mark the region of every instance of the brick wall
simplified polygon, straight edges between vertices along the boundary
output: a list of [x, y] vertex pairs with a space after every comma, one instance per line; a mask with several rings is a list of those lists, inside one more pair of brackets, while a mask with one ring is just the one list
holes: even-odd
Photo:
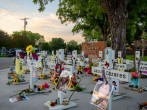
[[[96, 42], [83, 42], [82, 45], [82, 52], [83, 50], [85, 55], [86, 55], [91, 59], [95, 59], [99, 57], [99, 51], [103, 51], [104, 54], [104, 50], [107, 46], [107, 45], [106, 41], [98, 41]], [[103, 53], [103, 57], [104, 59], [104, 55]]]

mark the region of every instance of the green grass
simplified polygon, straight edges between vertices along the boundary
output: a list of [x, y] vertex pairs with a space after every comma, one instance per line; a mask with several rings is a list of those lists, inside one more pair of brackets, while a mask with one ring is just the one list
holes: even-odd
[[8, 55], [0, 55], [0, 57], [8, 57]]
[[[126, 59], [133, 60], [134, 60], [134, 55], [128, 55], [127, 54]], [[147, 56], [144, 56], [144, 60], [143, 61], [147, 61]], [[142, 56], [141, 55], [141, 59], [142, 61]]]

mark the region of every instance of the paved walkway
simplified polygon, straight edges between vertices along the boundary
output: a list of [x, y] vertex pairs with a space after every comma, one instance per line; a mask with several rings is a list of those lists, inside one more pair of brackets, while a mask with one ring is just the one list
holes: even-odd
[[[49, 95], [43, 94], [30, 96], [28, 101], [24, 101], [12, 103], [9, 102], [9, 97], [17, 93], [16, 91], [28, 88], [28, 84], [22, 85], [9, 85], [11, 86], [6, 85], [7, 81], [7, 73], [10, 71], [7, 69], [4, 70], [0, 70], [0, 110], [46, 110], [44, 106], [43, 106], [45, 102], [46, 102], [49, 100], [54, 101], [57, 97], [57, 92], [54, 90], [53, 89], [51, 93], [47, 94]], [[123, 92], [127, 93], [131, 98], [126, 98], [115, 101], [112, 102], [112, 110], [139, 110], [138, 108], [138, 104], [136, 103], [140, 102], [147, 101], [147, 92], [140, 93], [124, 89], [123, 86], [125, 86], [128, 84], [121, 84], [120, 87], [121, 85], [120, 91]], [[83, 92], [75, 92], [75, 93], [71, 99], [79, 99], [74, 101], [74, 102], [78, 103], [78, 106], [70, 109], [71, 110], [96, 110], [96, 107], [90, 104], [91, 95], [88, 93], [83, 93], [86, 92], [93, 90], [93, 89], [95, 85], [96, 84], [92, 83], [92, 77], [90, 76], [85, 76], [80, 83], [88, 88]], [[147, 79], [144, 79], [140, 82], [143, 84], [146, 86], [147, 86]], [[69, 97], [72, 93], [73, 92], [69, 91], [67, 93], [67, 97]], [[46, 81], [41, 81], [37, 82], [39, 85], [39, 83], [48, 82], [47, 79]], [[28, 74], [26, 75], [25, 75], [28, 80], [29, 78], [29, 74]]]

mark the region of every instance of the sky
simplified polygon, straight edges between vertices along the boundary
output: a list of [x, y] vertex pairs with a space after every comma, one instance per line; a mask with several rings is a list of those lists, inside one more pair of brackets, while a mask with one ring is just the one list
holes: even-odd
[[26, 27], [26, 30], [29, 31], [36, 33], [40, 33], [39, 34], [44, 36], [46, 42], [51, 41], [52, 38], [60, 38], [64, 39], [65, 42], [70, 42], [68, 41], [74, 40], [78, 42], [78, 43], [82, 43], [84, 40], [84, 39], [80, 33], [78, 34], [73, 35], [73, 34], [71, 31], [74, 24], [70, 24], [64, 25], [66, 24], [61, 24], [60, 20], [59, 20], [57, 15], [56, 17], [56, 12], [58, 8], [58, 1], [60, 0], [55, 0], [55, 1], [46, 6], [46, 10], [44, 12], [40, 12], [38, 11], [39, 5], [35, 5], [32, 1], [33, 0], [0, 0], [0, 29], [8, 33], [8, 34], [12, 34], [15, 31], [22, 31], [24, 28], [24, 23], [22, 19], [26, 17], [26, 18], [30, 18], [27, 21], [28, 23]]

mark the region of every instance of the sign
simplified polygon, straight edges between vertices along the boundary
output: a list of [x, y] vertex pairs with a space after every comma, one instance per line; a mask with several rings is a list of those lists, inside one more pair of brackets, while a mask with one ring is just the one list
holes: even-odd
[[141, 75], [142, 74], [147, 75], [147, 62], [145, 62], [141, 61], [140, 64], [140, 69], [139, 67], [140, 71], [142, 71]]
[[118, 51], [118, 57], [121, 58], [122, 56], [122, 52], [120, 51]]
[[147, 66], [147, 62], [141, 61], [140, 64], [141, 65]]
[[102, 73], [101, 72], [102, 68], [100, 67], [96, 67], [92, 66], [92, 72], [93, 74], [97, 74], [101, 75]]
[[64, 65], [64, 70], [66, 70], [72, 73], [74, 73], [74, 69], [73, 66], [69, 65]]
[[121, 81], [123, 81], [130, 82], [131, 76], [132, 75], [128, 72], [123, 72], [116, 70], [112, 70], [108, 71], [110, 70], [105, 70], [106, 76], [109, 77], [117, 79]]
[[72, 65], [72, 60], [64, 60], [66, 64], [71, 65]]
[[127, 69], [127, 65], [125, 64], [115, 64], [114, 69], [121, 71], [123, 71]]
[[143, 64], [144, 65], [140, 65], [140, 71], [147, 71], [147, 65]]
[[[131, 74], [128, 72], [124, 72], [116, 70], [111, 70], [105, 69], [105, 73], [106, 77], [110, 78], [108, 77], [112, 78], [117, 79], [121, 81], [123, 81], [130, 82], [131, 78]], [[101, 69], [103, 68], [97, 67], [93, 67], [92, 65], [92, 73], [96, 74], [101, 75]]]

